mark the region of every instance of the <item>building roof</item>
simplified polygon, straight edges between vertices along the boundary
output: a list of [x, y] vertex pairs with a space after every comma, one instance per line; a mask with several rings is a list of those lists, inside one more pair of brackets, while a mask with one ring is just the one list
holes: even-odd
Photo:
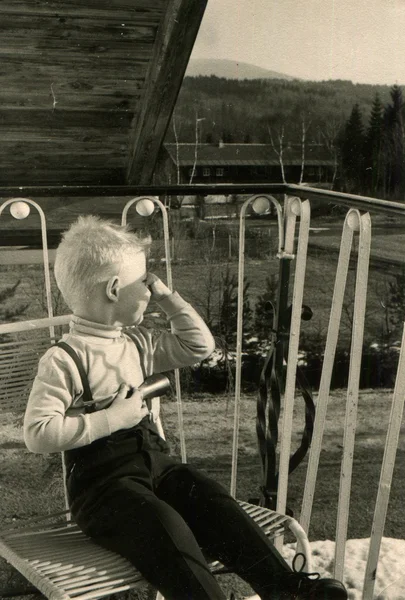
[[[191, 143], [168, 143], [164, 146], [173, 162], [182, 166], [192, 166], [196, 162], [196, 166], [215, 166], [219, 167], [234, 166], [278, 166], [280, 162], [276, 152], [271, 144], [199, 144], [196, 151], [195, 144]], [[305, 166], [334, 165], [334, 161], [326, 148], [320, 145], [308, 145], [305, 150]], [[283, 151], [283, 161], [285, 166], [300, 166], [302, 162], [302, 153], [300, 144], [295, 146], [286, 146]]]
[[29, 0], [1, 0], [0, 5], [1, 68], [0, 73], [0, 186], [96, 185], [146, 184], [150, 182], [155, 164], [199, 28], [207, 0], [55, 0], [44, 2]]

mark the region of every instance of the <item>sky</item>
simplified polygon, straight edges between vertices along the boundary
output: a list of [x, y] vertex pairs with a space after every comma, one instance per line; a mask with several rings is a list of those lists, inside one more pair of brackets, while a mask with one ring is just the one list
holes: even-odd
[[250, 63], [271, 70], [309, 80], [348, 79], [358, 83], [385, 84], [405, 84], [405, 0], [209, 0], [191, 58], [221, 58]]

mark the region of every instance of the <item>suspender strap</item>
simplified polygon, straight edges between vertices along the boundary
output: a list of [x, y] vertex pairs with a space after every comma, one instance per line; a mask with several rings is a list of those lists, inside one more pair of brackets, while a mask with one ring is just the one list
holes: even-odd
[[86, 412], [94, 412], [95, 408], [92, 393], [89, 384], [87, 375], [85, 371], [82, 363], [78, 355], [74, 349], [68, 344], [65, 342], [61, 341], [54, 345], [59, 347], [67, 352], [74, 362], [78, 370], [83, 388], [83, 399], [85, 404]]
[[[74, 362], [78, 370], [83, 388], [83, 398], [86, 413], [90, 413], [95, 411], [95, 406], [87, 375], [84, 368], [81, 360], [75, 350], [67, 343], [63, 341], [60, 341], [54, 345], [59, 347], [67, 352]], [[134, 342], [139, 353], [141, 369], [142, 370], [144, 381], [147, 377], [147, 375], [143, 359], [143, 350], [136, 336], [126, 331], [126, 333], [130, 339]]]
[[[125, 330], [125, 334], [133, 341], [138, 351], [140, 360], [140, 364], [144, 380], [147, 378], [148, 374], [146, 371], [146, 370], [143, 358], [143, 349], [138, 339], [133, 333], [128, 331], [129, 330]], [[150, 376], [152, 374], [150, 373], [149, 373]]]

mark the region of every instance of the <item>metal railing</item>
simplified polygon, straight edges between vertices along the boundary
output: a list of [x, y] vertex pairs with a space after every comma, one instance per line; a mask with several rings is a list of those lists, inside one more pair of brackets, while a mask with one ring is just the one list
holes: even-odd
[[261, 194], [275, 195], [284, 194], [310, 200], [319, 200], [353, 208], [392, 215], [405, 215], [405, 204], [398, 202], [322, 189], [304, 185], [264, 183], [240, 184], [198, 184], [123, 186], [22, 186], [8, 187], [0, 186], [0, 198], [15, 198], [20, 197], [29, 198], [70, 197], [74, 198], [99, 197], [101, 201], [105, 197], [138, 197], [142, 196], [229, 195], [234, 194], [251, 196]]
[[[343, 579], [353, 460], [353, 455], [363, 338], [371, 236], [371, 213], [405, 217], [405, 204], [296, 185], [262, 184], [243, 185], [205, 185], [93, 187], [72, 186], [0, 188], [0, 196], [38, 198], [55, 196], [62, 197], [99, 197], [102, 204], [103, 197], [111, 196], [131, 198], [124, 209], [122, 219], [124, 224], [129, 206], [145, 197], [158, 205], [163, 215], [166, 269], [169, 287], [172, 283], [168, 217], [163, 200], [165, 196], [232, 194], [248, 196], [240, 209], [239, 226], [238, 301], [236, 353], [234, 430], [232, 456], [231, 493], [236, 494], [242, 368], [241, 367], [243, 323], [243, 287], [245, 256], [245, 221], [247, 208], [263, 198], [276, 209], [279, 236], [277, 257], [280, 262], [279, 273], [276, 327], [280, 342], [274, 350], [274, 368], [282, 372], [284, 359], [288, 354], [283, 407], [284, 411], [281, 432], [277, 497], [277, 511], [282, 512], [286, 510], [293, 413], [294, 406], [301, 320], [310, 220], [310, 200], [318, 200], [348, 208], [343, 227], [322, 370], [313, 435], [301, 512], [301, 524], [308, 533], [331, 384], [331, 379], [342, 313], [342, 306], [354, 236], [358, 238], [357, 264], [346, 415], [336, 530], [335, 576]], [[379, 551], [384, 528], [405, 397], [405, 343], [403, 338], [380, 479], [375, 507], [363, 593], [364, 600], [372, 598]], [[295, 271], [291, 311], [287, 319], [291, 264], [295, 262]], [[183, 430], [180, 383], [177, 375], [176, 379], [179, 410], [180, 431]], [[181, 433], [181, 457], [186, 460], [184, 433]], [[44, 247], [45, 281], [48, 281], [46, 252]], [[5, 207], [13, 202], [11, 198], [0, 207], [0, 214]], [[299, 224], [298, 240], [295, 233], [297, 220]], [[43, 239], [46, 246], [46, 234]]]

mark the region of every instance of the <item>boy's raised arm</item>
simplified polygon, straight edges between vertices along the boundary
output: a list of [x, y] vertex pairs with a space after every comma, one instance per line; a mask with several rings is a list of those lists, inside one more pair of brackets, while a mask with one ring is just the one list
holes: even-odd
[[[165, 313], [172, 326], [172, 332], [163, 331], [152, 341], [147, 353], [153, 360], [152, 372], [160, 372], [192, 365], [201, 361], [208, 357], [215, 350], [215, 341], [208, 327], [195, 309], [176, 292], [171, 292], [159, 279], [155, 286], [162, 293], [166, 287], [166, 293], [154, 294], [153, 285], [149, 286], [152, 292], [152, 298]], [[147, 343], [146, 338], [143, 343]]]

